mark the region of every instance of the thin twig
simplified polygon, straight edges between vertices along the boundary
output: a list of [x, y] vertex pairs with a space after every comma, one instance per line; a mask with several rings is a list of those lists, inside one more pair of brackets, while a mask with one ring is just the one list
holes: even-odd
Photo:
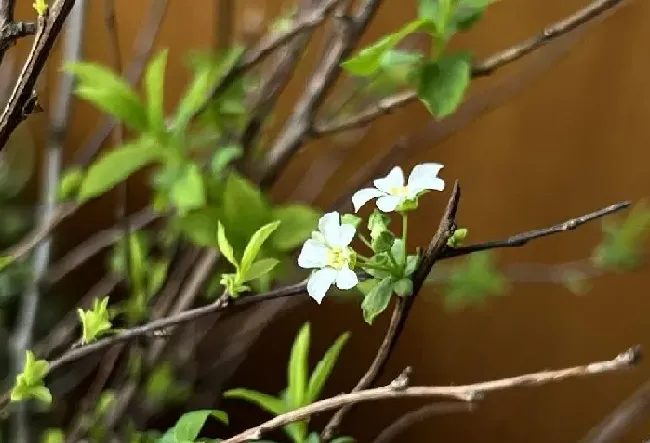
[[496, 380], [460, 386], [441, 386], [429, 387], [425, 386], [398, 388], [387, 386], [340, 395], [316, 402], [304, 407], [278, 416], [258, 426], [254, 427], [223, 441], [223, 443], [240, 443], [252, 440], [258, 440], [264, 435], [287, 424], [302, 420], [323, 412], [340, 408], [347, 405], [370, 401], [401, 398], [435, 397], [446, 398], [468, 402], [473, 402], [480, 399], [490, 392], [519, 387], [525, 387], [538, 386], [571, 378], [587, 376], [628, 369], [635, 365], [640, 360], [640, 353], [638, 348], [631, 348], [612, 359], [558, 370], [545, 371]]
[[[490, 75], [498, 69], [518, 60], [559, 37], [573, 30], [615, 7], [625, 0], [594, 0], [586, 7], [565, 18], [550, 25], [533, 36], [507, 49], [496, 53], [473, 66], [472, 71], [472, 77], [476, 78]], [[315, 124], [311, 131], [312, 135], [318, 137], [368, 124], [379, 116], [388, 114], [416, 100], [417, 96], [415, 91], [405, 91], [383, 99], [355, 115], [331, 122], [324, 122]]]
[[[433, 266], [446, 246], [447, 242], [456, 229], [455, 220], [460, 198], [460, 185], [456, 182], [444, 213], [437, 230], [423, 255], [420, 263], [413, 276], [413, 296], [397, 299], [386, 334], [370, 366], [355, 386], [351, 392], [357, 392], [372, 386], [380, 376], [401, 334], [413, 303], [424, 284]], [[342, 408], [334, 414], [321, 433], [321, 440], [328, 441], [336, 434], [344, 416], [351, 409], [352, 403]]]
[[50, 6], [49, 11], [46, 15], [38, 18], [38, 27], [32, 48], [24, 65], [18, 80], [6, 106], [0, 118], [0, 151], [4, 148], [11, 134], [15, 129], [33, 110], [35, 99], [34, 87], [37, 79], [49, 57], [52, 48], [70, 12], [75, 4], [75, 0], [58, 0]]
[[473, 403], [447, 402], [443, 403], [435, 403], [426, 405], [406, 413], [381, 431], [372, 443], [389, 443], [395, 439], [398, 435], [418, 422], [423, 421], [433, 416], [459, 412], [469, 412], [473, 410]]
[[2, 63], [4, 55], [9, 48], [15, 44], [16, 39], [25, 36], [34, 34], [37, 28], [35, 23], [14, 22], [14, 15], [16, 0], [0, 0], [0, 64]]

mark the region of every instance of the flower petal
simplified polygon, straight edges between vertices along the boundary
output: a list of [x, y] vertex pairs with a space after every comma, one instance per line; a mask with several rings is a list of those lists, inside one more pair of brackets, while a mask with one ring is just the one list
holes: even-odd
[[304, 243], [298, 258], [298, 265], [303, 268], [307, 269], [314, 268], [321, 268], [327, 266], [328, 249], [324, 244], [313, 239], [309, 239]]
[[377, 208], [383, 212], [393, 212], [405, 199], [404, 197], [396, 196], [382, 196], [377, 201]]
[[336, 279], [336, 285], [339, 289], [343, 290], [347, 290], [352, 288], [358, 284], [358, 278], [355, 272], [351, 270], [348, 266], [346, 266], [338, 272]]
[[400, 166], [395, 166], [386, 177], [374, 180], [374, 186], [381, 191], [385, 193], [390, 193], [391, 189], [396, 188], [403, 187], [405, 182], [404, 177], [403, 171]]
[[334, 211], [325, 214], [320, 218], [318, 226], [321, 233], [324, 235], [326, 243], [331, 244], [330, 241], [334, 241], [338, 243], [340, 223], [340, 216], [338, 212]]
[[445, 187], [445, 181], [437, 177], [437, 175], [444, 166], [436, 163], [428, 163], [426, 164], [416, 165], [413, 169], [408, 179], [409, 198], [412, 199], [418, 193], [425, 190], [432, 190], [443, 191]]
[[374, 198], [380, 197], [385, 195], [385, 193], [377, 189], [373, 188], [365, 188], [356, 192], [352, 197], [352, 202], [356, 213], [364, 205], [369, 201]]
[[330, 287], [337, 279], [338, 271], [330, 267], [326, 267], [313, 273], [310, 277], [307, 284], [307, 289], [309, 296], [313, 298], [317, 303], [321, 303], [327, 291]]
[[339, 247], [345, 247], [349, 245], [352, 241], [356, 233], [355, 227], [349, 224], [343, 224], [340, 228], [340, 232]]

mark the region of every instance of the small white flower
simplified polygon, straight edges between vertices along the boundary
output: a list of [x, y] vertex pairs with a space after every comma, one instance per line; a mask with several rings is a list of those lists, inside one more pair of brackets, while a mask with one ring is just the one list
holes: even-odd
[[321, 217], [318, 225], [319, 231], [313, 231], [311, 239], [307, 240], [303, 246], [298, 259], [299, 266], [308, 269], [319, 269], [313, 272], [308, 281], [307, 288], [308, 294], [320, 304], [328, 289], [334, 284], [341, 290], [349, 290], [358, 284], [357, 274], [353, 271], [355, 256], [354, 252], [349, 246], [357, 230], [352, 225], [340, 223], [340, 216], [338, 212], [330, 212]]
[[428, 164], [415, 165], [409, 177], [406, 186], [402, 169], [398, 166], [394, 167], [386, 177], [374, 180], [374, 188], [367, 188], [359, 190], [352, 197], [352, 201], [356, 212], [371, 199], [378, 198], [377, 207], [383, 212], [392, 212], [407, 200], [414, 200], [418, 194], [424, 191], [431, 190], [443, 191], [446, 183], [440, 178], [436, 176], [444, 166], [436, 163], [426, 163]]

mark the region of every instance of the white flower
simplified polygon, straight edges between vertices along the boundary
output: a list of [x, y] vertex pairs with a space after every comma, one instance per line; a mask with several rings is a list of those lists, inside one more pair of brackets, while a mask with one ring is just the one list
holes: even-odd
[[440, 178], [436, 176], [444, 166], [436, 163], [428, 163], [426, 164], [416, 165], [413, 169], [408, 179], [408, 183], [405, 186], [404, 174], [402, 170], [399, 166], [394, 167], [386, 177], [374, 180], [374, 188], [367, 188], [357, 191], [352, 197], [352, 201], [356, 212], [369, 201], [377, 197], [377, 207], [383, 212], [392, 212], [407, 200], [414, 200], [422, 191], [432, 190], [443, 191], [446, 183]]
[[320, 304], [331, 284], [335, 284], [339, 289], [344, 290], [350, 289], [357, 285], [358, 281], [357, 276], [353, 270], [355, 258], [354, 252], [349, 246], [353, 239], [356, 231], [354, 226], [340, 223], [340, 216], [338, 212], [330, 212], [321, 217], [318, 225], [319, 231], [313, 231], [311, 239], [307, 240], [303, 246], [298, 259], [299, 266], [308, 269], [319, 269], [312, 273], [308, 281], [307, 288], [308, 294]]

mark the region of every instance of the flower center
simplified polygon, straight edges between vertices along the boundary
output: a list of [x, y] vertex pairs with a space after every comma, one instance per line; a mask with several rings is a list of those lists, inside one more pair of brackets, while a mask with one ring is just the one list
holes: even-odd
[[350, 259], [350, 255], [349, 250], [338, 247], [329, 248], [328, 252], [327, 265], [337, 270], [343, 269]]
[[407, 186], [401, 186], [397, 187], [394, 187], [390, 188], [390, 192], [389, 192], [392, 196], [403, 197], [408, 195], [408, 190]]

